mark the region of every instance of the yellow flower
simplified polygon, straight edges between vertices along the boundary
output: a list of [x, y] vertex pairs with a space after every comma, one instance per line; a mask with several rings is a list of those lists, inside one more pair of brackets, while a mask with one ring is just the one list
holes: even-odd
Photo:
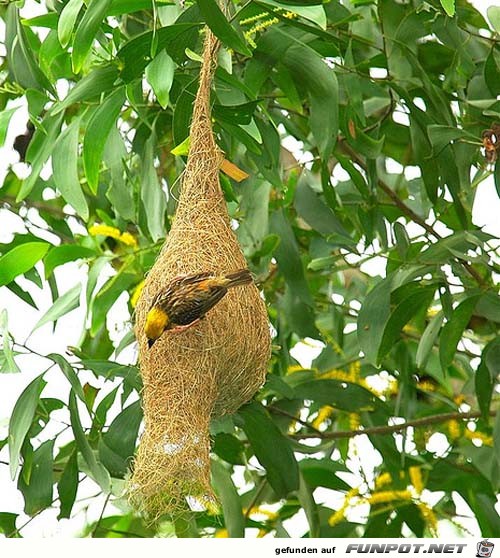
[[471, 431], [467, 428], [464, 433], [465, 437], [470, 440], [478, 440], [480, 441], [484, 444], [482, 445], [493, 446], [493, 440], [492, 436], [490, 436], [481, 432], [477, 431]]
[[215, 533], [215, 538], [228, 538], [229, 536], [227, 529], [223, 528], [225, 529], [218, 529]]
[[138, 300], [141, 294], [144, 287], [145, 281], [146, 280], [142, 280], [135, 288], [131, 296], [130, 301], [131, 306], [134, 308], [136, 307]]
[[350, 430], [355, 431], [359, 429], [361, 424], [360, 415], [357, 413], [349, 413], [349, 426]]
[[246, 25], [267, 17], [268, 13], [269, 12], [261, 12], [260, 14], [240, 20], [240, 25]]
[[360, 379], [361, 364], [359, 360], [356, 360], [349, 365], [349, 373], [352, 379], [351, 382], [356, 382]]
[[119, 240], [128, 246], [137, 247], [137, 241], [134, 236], [131, 233], [127, 232], [123, 232], [118, 239]]
[[121, 232], [118, 228], [110, 226], [103, 224], [99, 224], [97, 225], [92, 225], [88, 230], [91, 236], [95, 236], [99, 235], [106, 236], [117, 239], [121, 236]]
[[385, 491], [377, 492], [373, 494], [366, 498], [366, 501], [372, 505], [392, 502], [397, 500], [410, 501], [412, 500], [412, 496], [409, 490], [391, 490]]
[[[268, 521], [272, 521], [276, 520], [279, 516], [280, 515], [276, 512], [270, 511], [258, 506], [253, 506], [248, 513], [248, 515], [258, 514], [262, 515], [266, 517]], [[246, 513], [246, 510], [244, 508], [243, 513]]]
[[454, 441], [461, 437], [461, 428], [460, 424], [457, 420], [453, 419], [453, 420], [448, 421], [447, 425], [450, 441]]
[[436, 391], [436, 387], [433, 383], [429, 381], [424, 380], [417, 383], [417, 387], [423, 391], [435, 392]]
[[409, 469], [409, 475], [411, 483], [415, 489], [418, 495], [423, 491], [424, 486], [422, 477], [421, 466], [411, 466]]
[[321, 407], [319, 411], [317, 416], [312, 423], [312, 426], [317, 429], [322, 425], [324, 421], [328, 419], [333, 413], [334, 411], [333, 407], [327, 405], [322, 407]]
[[437, 535], [437, 519], [432, 509], [426, 504], [422, 502], [418, 502], [417, 505], [424, 520], [432, 534], [435, 536]]
[[287, 369], [287, 374], [291, 374], [297, 372], [303, 371], [305, 370], [302, 366], [298, 365], [290, 365]]
[[380, 489], [382, 487], [392, 483], [392, 477], [390, 473], [388, 472], [384, 472], [375, 479], [375, 487], [376, 489]]
[[351, 378], [350, 374], [340, 369], [333, 369], [326, 372], [317, 374], [320, 379], [332, 379], [337, 380], [343, 382], [350, 382]]
[[358, 488], [354, 488], [347, 492], [344, 498], [342, 506], [336, 511], [332, 514], [328, 520], [329, 526], [333, 527], [339, 523], [344, 520], [346, 511], [348, 507], [352, 504], [353, 499], [358, 496], [359, 492]]
[[332, 514], [328, 520], [328, 524], [332, 527], [336, 526], [338, 524], [344, 520], [345, 516], [346, 507], [342, 506], [342, 507], [333, 514]]
[[128, 232], [121, 232], [118, 228], [103, 224], [96, 225], [92, 225], [88, 230], [89, 234], [93, 236], [101, 235], [113, 238], [123, 243], [128, 246], [137, 247], [137, 241], [133, 235]]

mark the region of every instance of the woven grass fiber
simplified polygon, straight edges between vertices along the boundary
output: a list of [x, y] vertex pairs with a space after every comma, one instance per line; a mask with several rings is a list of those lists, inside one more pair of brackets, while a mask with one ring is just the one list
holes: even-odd
[[154, 298], [176, 276], [201, 272], [226, 273], [248, 267], [231, 225], [219, 180], [219, 170], [223, 157], [215, 142], [211, 124], [210, 93], [219, 42], [207, 28], [198, 89], [190, 132], [190, 149], [179, 201], [173, 225], [159, 256], [147, 277], [136, 311], [136, 335], [139, 345], [140, 368], [144, 386], [142, 396], [145, 430], [140, 442], [129, 484], [129, 492], [134, 506], [154, 519], [166, 513], [173, 516], [186, 509], [186, 502], [194, 499], [209, 509], [217, 502], [210, 484], [210, 449], [209, 426], [210, 420], [233, 412], [251, 398], [264, 381], [270, 354], [270, 332], [265, 305], [254, 283], [234, 288], [209, 312], [204, 320], [183, 332], [165, 332], [149, 350], [144, 332], [145, 318]]

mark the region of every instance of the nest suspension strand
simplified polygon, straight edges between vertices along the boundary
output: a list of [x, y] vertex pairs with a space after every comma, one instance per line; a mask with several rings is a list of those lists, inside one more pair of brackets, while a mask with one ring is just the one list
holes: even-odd
[[180, 275], [207, 272], [223, 274], [248, 267], [230, 223], [226, 205], [219, 183], [219, 170], [223, 157], [215, 142], [211, 125], [210, 90], [220, 43], [207, 28], [199, 84], [190, 131], [190, 150], [174, 222], [159, 256], [147, 277], [136, 311], [136, 335], [139, 345], [140, 367], [144, 385], [143, 400], [145, 428], [136, 457], [129, 489], [134, 505], [154, 518], [166, 513], [173, 515], [186, 508], [186, 498], [192, 497], [209, 508], [215, 500], [210, 484], [209, 420], [233, 412], [250, 399], [264, 381], [270, 353], [270, 335], [266, 308], [257, 288], [253, 283], [232, 289], [196, 326], [180, 333], [165, 333], [149, 348], [144, 331], [145, 319], [155, 296], [166, 288], [172, 279]]

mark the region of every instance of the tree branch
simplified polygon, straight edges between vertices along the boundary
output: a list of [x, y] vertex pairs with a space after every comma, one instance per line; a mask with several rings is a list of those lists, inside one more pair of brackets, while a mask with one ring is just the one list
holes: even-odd
[[[394, 425], [369, 427], [362, 430], [327, 432], [319, 432], [293, 434], [289, 435], [292, 438], [300, 440], [301, 439], [317, 438], [326, 439], [339, 439], [352, 438], [363, 434], [370, 435], [380, 435], [393, 433], [402, 431], [410, 427], [421, 427], [433, 424], [437, 424], [451, 420], [469, 419], [480, 418], [483, 413], [476, 411], [465, 413], [457, 412], [447, 413], [425, 417], [408, 421], [400, 424]], [[497, 411], [490, 411], [488, 416], [496, 416]]]
[[[381, 179], [377, 177], [377, 185], [405, 215], [420, 226], [429, 234], [433, 236], [437, 241], [443, 238], [435, 229], [403, 202], [395, 192]], [[338, 143], [343, 152], [366, 171], [366, 166], [363, 161], [359, 156], [346, 142], [343, 137]], [[457, 258], [459, 262], [466, 270], [477, 282], [481, 286], [485, 286], [485, 280], [469, 263]]]

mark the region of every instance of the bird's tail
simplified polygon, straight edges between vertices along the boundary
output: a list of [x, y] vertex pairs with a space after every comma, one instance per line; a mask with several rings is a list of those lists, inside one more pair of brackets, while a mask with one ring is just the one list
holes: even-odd
[[230, 288], [251, 283], [253, 280], [251, 273], [248, 269], [240, 269], [240, 270], [226, 274], [225, 275], [225, 279], [228, 281], [226, 285], [227, 288]]

